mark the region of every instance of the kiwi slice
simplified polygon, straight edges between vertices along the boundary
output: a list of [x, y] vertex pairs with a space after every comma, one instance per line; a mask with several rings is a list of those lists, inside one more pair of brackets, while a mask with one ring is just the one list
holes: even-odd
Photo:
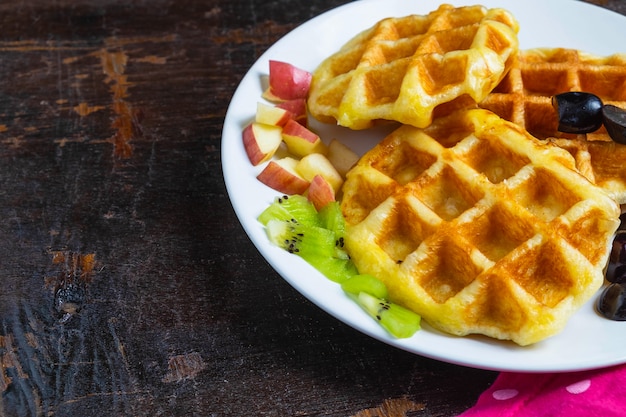
[[321, 227], [331, 230], [335, 235], [335, 257], [339, 258], [348, 259], [349, 257], [348, 253], [344, 250], [345, 221], [338, 202], [332, 202], [325, 205], [318, 213]]
[[341, 284], [343, 290], [348, 293], [357, 296], [362, 292], [364, 292], [381, 299], [386, 299], [388, 296], [388, 292], [385, 284], [380, 279], [368, 274], [359, 274], [351, 277]]
[[301, 224], [320, 226], [320, 219], [314, 206], [310, 203], [306, 197], [297, 194], [295, 195], [276, 197], [274, 201], [261, 213], [257, 219], [261, 224], [266, 225], [271, 220], [280, 220], [295, 221]]
[[358, 273], [358, 271], [352, 261], [348, 258], [348, 259], [332, 257], [321, 257], [309, 254], [305, 250], [304, 254], [300, 254], [301, 257], [332, 281], [338, 283], [342, 283]]
[[272, 243], [292, 253], [305, 257], [332, 257], [334, 254], [335, 242], [335, 236], [333, 232], [327, 229], [311, 225], [302, 224], [296, 221], [275, 219], [270, 219], [266, 225], [266, 230], [268, 237]]
[[303, 195], [281, 196], [262, 212], [258, 219], [265, 226], [270, 242], [302, 258], [331, 280], [340, 284], [343, 290], [383, 326], [392, 335], [399, 338], [411, 337], [420, 327], [420, 316], [396, 304], [387, 301], [387, 289], [383, 282], [371, 275], [360, 274], [343, 247], [343, 242], [345, 231], [345, 222], [338, 202], [329, 203], [318, 212]]
[[357, 269], [344, 251], [338, 251], [336, 247], [336, 237], [333, 231], [321, 227], [306, 225], [291, 221], [279, 220], [274, 219], [267, 222], [266, 229], [270, 241], [276, 245], [288, 251], [301, 257], [331, 280], [337, 282], [341, 282], [358, 273]]
[[333, 231], [337, 237], [343, 239], [345, 232], [345, 220], [341, 211], [340, 206], [338, 202], [332, 202], [327, 204], [321, 208], [318, 214], [320, 221], [320, 226]]
[[405, 338], [410, 337], [421, 328], [421, 317], [415, 313], [399, 305], [379, 298], [364, 292], [360, 292], [356, 299], [358, 304], [371, 316], [379, 322], [381, 326], [387, 330], [392, 335], [398, 338]]

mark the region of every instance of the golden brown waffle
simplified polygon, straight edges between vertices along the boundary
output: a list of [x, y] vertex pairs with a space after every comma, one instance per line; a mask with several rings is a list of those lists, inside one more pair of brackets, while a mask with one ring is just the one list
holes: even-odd
[[569, 151], [574, 156], [578, 169], [590, 180], [604, 189], [621, 204], [626, 203], [626, 146], [612, 142], [603, 126], [599, 131], [585, 135], [575, 135], [558, 132], [558, 124], [557, 115], [551, 104], [552, 95], [570, 91], [583, 91], [593, 93], [600, 97], [605, 104], [612, 104], [626, 109], [626, 54], [619, 54], [605, 57], [599, 57], [571, 49], [551, 48], [549, 49], [532, 49], [519, 52], [517, 61], [503, 80], [479, 106], [488, 109], [528, 130], [534, 136], [543, 139], [547, 138], [555, 144]]
[[487, 9], [481, 6], [454, 7], [443, 5], [429, 14], [383, 19], [371, 28], [357, 35], [333, 55], [328, 58], [314, 71], [308, 103], [310, 113], [319, 120], [355, 129], [369, 128], [379, 120], [390, 120], [421, 127], [426, 127], [437, 114], [482, 100], [501, 81], [518, 49], [518, 24], [511, 14], [501, 9]]
[[434, 328], [456, 335], [481, 334], [500, 339], [509, 339], [521, 345], [534, 343], [560, 331], [570, 316], [597, 291], [603, 282], [603, 271], [613, 234], [618, 224], [619, 207], [608, 195], [577, 172], [571, 154], [557, 147], [541, 143], [517, 126], [484, 109], [461, 110], [436, 121], [425, 130], [403, 125], [367, 153], [348, 174], [343, 190], [342, 210], [347, 222], [346, 246], [359, 271], [377, 276], [387, 284], [391, 299], [417, 312]]

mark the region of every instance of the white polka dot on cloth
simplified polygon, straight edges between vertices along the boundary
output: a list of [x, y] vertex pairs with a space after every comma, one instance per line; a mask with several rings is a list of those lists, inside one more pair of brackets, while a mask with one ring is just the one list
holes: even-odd
[[493, 392], [492, 395], [494, 399], [502, 401], [514, 398], [515, 397], [519, 394], [519, 391], [515, 389], [502, 389]]
[[566, 387], [567, 392], [571, 393], [572, 394], [580, 394], [586, 391], [590, 388], [591, 384], [591, 380], [590, 379], [586, 379], [570, 385]]
[[[568, 393], [576, 395], [586, 392], [590, 388], [591, 384], [591, 379], [585, 379], [569, 385], [565, 388]], [[519, 394], [519, 390], [510, 388], [512, 389], [501, 389], [497, 390], [492, 393], [492, 397], [496, 400], [503, 401], [511, 399], [517, 397]]]

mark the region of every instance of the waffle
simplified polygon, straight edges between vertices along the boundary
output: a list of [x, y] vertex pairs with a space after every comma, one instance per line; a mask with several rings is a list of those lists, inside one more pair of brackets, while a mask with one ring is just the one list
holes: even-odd
[[322, 62], [314, 72], [308, 100], [310, 114], [322, 122], [335, 123], [353, 129], [366, 129], [381, 120], [390, 120], [421, 127], [427, 126], [437, 115], [481, 101], [501, 80], [507, 71], [518, 49], [518, 23], [510, 13], [501, 9], [487, 9], [481, 6], [454, 7], [443, 5], [429, 14], [384, 19], [347, 42], [339, 51]]
[[461, 110], [434, 121], [426, 130], [403, 125], [367, 152], [348, 174], [343, 189], [342, 209], [347, 223], [345, 244], [359, 271], [379, 277], [389, 288], [390, 299], [415, 311], [434, 328], [455, 335], [481, 334], [500, 339], [509, 339], [520, 345], [535, 343], [560, 331], [570, 316], [597, 291], [603, 282], [603, 272], [613, 234], [618, 225], [619, 207], [603, 190], [588, 181], [575, 170], [573, 158], [567, 151], [539, 141], [515, 125], [484, 109]]
[[517, 60], [503, 80], [479, 106], [490, 110], [502, 117], [519, 125], [536, 137], [546, 139], [567, 150], [574, 156], [578, 168], [588, 179], [604, 189], [621, 204], [626, 203], [626, 171], [624, 167], [626, 159], [626, 145], [614, 143], [608, 135], [604, 127], [597, 131], [586, 135], [575, 135], [558, 132], [558, 124], [557, 115], [551, 104], [551, 97], [556, 94], [569, 91], [582, 91], [594, 93], [600, 97], [605, 104], [612, 104], [626, 109], [626, 54], [620, 54], [604, 57], [598, 57], [572, 49], [552, 48], [520, 51]]

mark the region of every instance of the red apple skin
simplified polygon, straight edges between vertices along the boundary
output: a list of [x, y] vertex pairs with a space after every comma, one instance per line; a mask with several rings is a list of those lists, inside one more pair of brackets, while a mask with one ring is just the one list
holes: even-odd
[[313, 143], [320, 139], [318, 135], [302, 125], [292, 119], [287, 122], [283, 127], [283, 134], [300, 138], [308, 142]]
[[281, 164], [280, 160], [275, 161], [271, 160], [266, 166], [258, 175], [257, 179], [269, 187], [284, 194], [290, 195], [297, 194], [303, 194], [309, 187], [309, 182]]
[[292, 119], [290, 120], [283, 126], [282, 135], [284, 141], [291, 152], [298, 157], [302, 157], [311, 153], [326, 153], [326, 145], [323, 143], [318, 135]]
[[283, 139], [281, 135], [277, 130], [275, 134], [279, 136], [270, 140], [271, 147], [264, 151], [260, 141], [268, 140], [267, 138], [259, 137], [259, 133], [255, 128], [257, 124], [255, 123], [249, 123], [244, 129], [242, 133], [243, 145], [250, 162], [255, 166], [264, 162], [271, 158], [280, 144], [279, 138]]
[[253, 129], [253, 124], [248, 124], [244, 129], [242, 133], [242, 137], [245, 151], [252, 165], [257, 165], [261, 163], [265, 157], [265, 153], [263, 153], [259, 147], [257, 142], [254, 136]]
[[287, 110], [290, 114], [292, 119], [306, 127], [308, 126], [308, 120], [306, 100], [304, 99], [295, 99], [282, 102], [276, 104], [276, 108], [277, 107]]
[[310, 72], [298, 68], [291, 64], [281, 61], [269, 60], [269, 93], [280, 100], [306, 99], [310, 87], [312, 75]]
[[320, 175], [316, 175], [312, 180], [308, 189], [307, 198], [314, 206], [318, 211], [326, 205], [331, 202], [335, 201], [335, 193], [333, 187]]

